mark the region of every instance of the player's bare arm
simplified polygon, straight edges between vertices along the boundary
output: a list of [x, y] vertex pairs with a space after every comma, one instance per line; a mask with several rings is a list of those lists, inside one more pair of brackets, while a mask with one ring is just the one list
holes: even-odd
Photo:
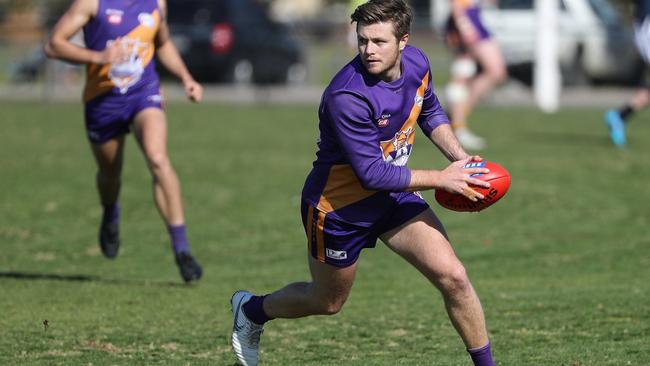
[[470, 177], [474, 173], [486, 173], [487, 169], [481, 168], [464, 168], [464, 165], [473, 161], [482, 161], [481, 156], [469, 156], [462, 147], [458, 141], [450, 125], [444, 124], [435, 128], [431, 133], [429, 138], [452, 163], [448, 167], [441, 171], [429, 170], [412, 170], [409, 190], [443, 189], [449, 192], [462, 194], [473, 201], [485, 198], [469, 186], [474, 185], [482, 187], [489, 187], [489, 183]]
[[120, 47], [119, 42], [115, 42], [110, 45], [104, 50], [100, 52], [94, 51], [74, 44], [69, 40], [86, 25], [92, 18], [96, 16], [98, 9], [98, 0], [75, 0], [54, 27], [44, 49], [47, 56], [52, 58], [56, 58], [75, 63], [85, 64], [89, 63], [104, 64], [119, 61], [126, 57], [125, 51]]
[[190, 100], [197, 102], [201, 101], [203, 93], [203, 87], [197, 82], [193, 78], [182, 59], [178, 50], [171, 39], [168, 25], [166, 20], [167, 8], [165, 0], [158, 0], [159, 7], [161, 11], [161, 24], [156, 39], [157, 44], [156, 46], [158, 59], [165, 68], [182, 81], [186, 94]]
[[482, 168], [464, 168], [466, 164], [473, 161], [481, 161], [482, 159], [477, 156], [470, 156], [461, 160], [455, 161], [443, 170], [411, 170], [411, 179], [407, 191], [416, 191], [434, 189], [443, 189], [449, 192], [454, 193], [462, 194], [474, 202], [485, 197], [471, 188], [470, 185], [478, 186], [487, 188], [491, 185], [489, 183], [472, 177], [473, 174], [484, 173], [488, 173], [490, 169]]
[[435, 128], [431, 133], [429, 138], [447, 158], [451, 162], [463, 159], [469, 156], [460, 144], [450, 125], [444, 124]]

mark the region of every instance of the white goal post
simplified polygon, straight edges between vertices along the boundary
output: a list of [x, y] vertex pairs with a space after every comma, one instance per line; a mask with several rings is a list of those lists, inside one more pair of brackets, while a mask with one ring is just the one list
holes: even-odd
[[559, 26], [558, 22], [559, 0], [535, 0], [535, 4], [537, 16], [537, 27], [534, 73], [534, 92], [536, 103], [542, 111], [549, 113], [555, 113], [559, 108], [559, 102], [561, 90], [561, 77], [558, 56], [558, 33]]

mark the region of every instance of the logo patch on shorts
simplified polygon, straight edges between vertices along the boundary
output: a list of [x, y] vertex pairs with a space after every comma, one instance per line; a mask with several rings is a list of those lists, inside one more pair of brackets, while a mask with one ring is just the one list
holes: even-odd
[[98, 132], [92, 131], [88, 131], [87, 134], [88, 134], [88, 138], [92, 141], [98, 141], [101, 137], [101, 136]]
[[326, 249], [326, 256], [332, 259], [338, 260], [342, 260], [347, 259], [347, 252], [345, 251], [338, 251], [327, 248]]

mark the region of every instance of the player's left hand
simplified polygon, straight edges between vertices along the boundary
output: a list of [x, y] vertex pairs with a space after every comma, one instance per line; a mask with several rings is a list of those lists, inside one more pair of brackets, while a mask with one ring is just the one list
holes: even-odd
[[202, 100], [203, 92], [203, 88], [199, 83], [192, 79], [188, 80], [183, 82], [183, 83], [186, 94], [189, 99], [194, 102], [199, 102]]
[[479, 162], [483, 161], [483, 158], [479, 155], [471, 155], [473, 156], [469, 156], [470, 160], [469, 162]]

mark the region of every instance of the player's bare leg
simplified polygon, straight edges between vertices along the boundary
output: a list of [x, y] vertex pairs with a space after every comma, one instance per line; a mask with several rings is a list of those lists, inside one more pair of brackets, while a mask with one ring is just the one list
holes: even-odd
[[320, 262], [309, 255], [309, 265], [312, 278], [312, 282], [299, 282], [293, 283], [267, 296], [264, 302], [264, 312], [271, 318], [298, 318], [313, 315], [332, 315], [338, 313], [347, 299], [353, 284], [357, 267], [357, 263], [344, 268], [339, 268]]
[[474, 134], [467, 126], [467, 120], [471, 111], [471, 107], [469, 104], [469, 92], [471, 82], [477, 71], [477, 66], [472, 56], [468, 54], [458, 54], [452, 64], [451, 71], [451, 78], [446, 88], [447, 99], [449, 103], [449, 110], [451, 119], [452, 127], [457, 138], [463, 147], [470, 150], [479, 150], [485, 148], [485, 143], [484, 139]]
[[624, 147], [626, 144], [626, 126], [630, 118], [639, 111], [647, 107], [650, 103], [650, 91], [647, 87], [638, 89], [629, 102], [619, 109], [610, 109], [605, 113], [604, 120], [609, 130], [610, 138], [615, 145], [619, 147]]
[[472, 79], [475, 75], [477, 71], [476, 63], [471, 55], [465, 53], [456, 55], [452, 63], [450, 80], [446, 89], [446, 95], [450, 105], [449, 110], [453, 129], [466, 127], [466, 120], [468, 116], [468, 112], [469, 86]]
[[[473, 134], [467, 127], [467, 119], [481, 99], [496, 85], [504, 81], [507, 77], [507, 73], [504, 60], [498, 45], [494, 40], [485, 40], [472, 47], [469, 55], [459, 57], [455, 62], [459, 65], [468, 65], [452, 73], [452, 79], [450, 83], [450, 100], [452, 101], [450, 110], [452, 119], [452, 124], [459, 140], [465, 148], [479, 150], [485, 146], [485, 142], [479, 137]], [[481, 72], [477, 75], [473, 75], [475, 71], [470, 69], [469, 63], [472, 58], [481, 65]]]
[[498, 84], [504, 81], [507, 77], [507, 73], [504, 59], [500, 49], [495, 40], [490, 39], [481, 42], [471, 48], [471, 53], [481, 66], [482, 71], [471, 81], [470, 88], [469, 97], [467, 102], [470, 110], [476, 106], [489, 90]]
[[354, 281], [357, 267], [357, 263], [344, 268], [339, 268], [320, 262], [309, 256], [309, 265], [312, 278], [312, 282], [298, 282], [292, 283], [266, 296], [255, 296], [247, 291], [237, 291], [230, 300], [234, 317], [233, 331], [231, 340], [234, 353], [241, 364], [248, 366], [257, 365], [259, 353], [259, 342], [264, 323], [275, 318], [298, 318], [313, 315], [333, 315], [340, 311], [348, 297]]
[[650, 89], [646, 88], [639, 88], [630, 101], [630, 107], [636, 112], [641, 110], [647, 107], [650, 103]]
[[144, 154], [150, 171], [152, 175], [154, 198], [158, 210], [166, 224], [171, 237], [177, 263], [181, 272], [181, 276], [187, 282], [200, 278], [203, 270], [191, 255], [185, 232], [185, 222], [181, 195], [180, 182], [168, 156], [167, 147], [167, 124], [166, 117], [163, 111], [157, 108], [147, 108], [137, 114], [134, 120], [135, 135], [140, 147]]
[[100, 197], [101, 203], [103, 207], [103, 212], [99, 235], [100, 247], [104, 255], [108, 258], [114, 258], [118, 253], [120, 243], [119, 232], [119, 209], [118, 200], [121, 182], [121, 173], [123, 164], [124, 134], [101, 144], [91, 144], [91, 148], [97, 164], [98, 169], [96, 175], [96, 184]]
[[184, 224], [184, 217], [179, 180], [168, 156], [167, 147], [167, 121], [163, 111], [156, 108], [149, 108], [138, 113], [134, 121], [135, 135], [144, 154], [149, 168], [152, 174], [153, 182], [154, 199], [160, 214], [168, 225], [179, 225]]
[[410, 263], [416, 268], [440, 290], [443, 296], [447, 312], [452, 323], [470, 352], [487, 347], [489, 353], [489, 342], [483, 310], [478, 297], [471, 284], [464, 267], [455, 254], [446, 236], [443, 226], [431, 210], [427, 210], [405, 224], [382, 235], [381, 239], [387, 246]]

